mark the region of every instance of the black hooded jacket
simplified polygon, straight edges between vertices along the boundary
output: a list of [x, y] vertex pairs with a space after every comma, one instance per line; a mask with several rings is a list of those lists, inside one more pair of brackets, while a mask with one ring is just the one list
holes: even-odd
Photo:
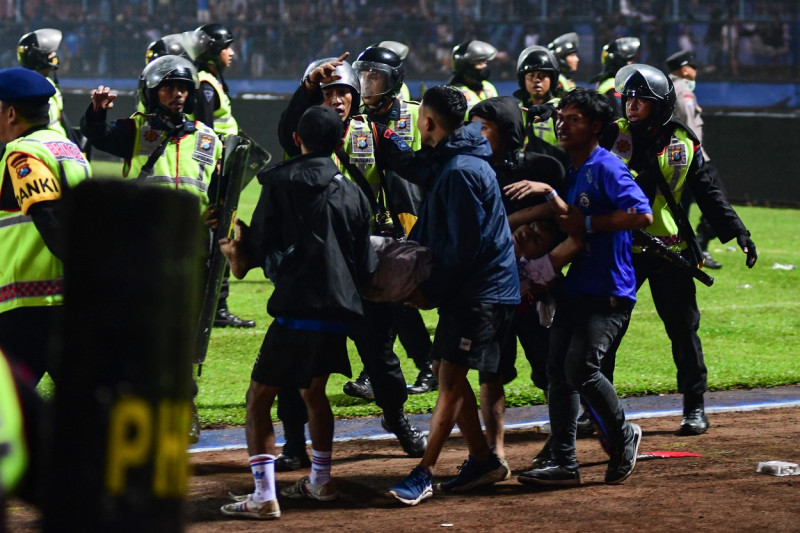
[[[521, 109], [514, 98], [502, 96], [487, 99], [473, 106], [469, 114], [470, 119], [476, 116], [496, 123], [507, 152], [500, 164], [494, 157], [491, 164], [496, 173], [501, 190], [505, 186], [522, 180], [537, 181], [546, 183], [558, 191], [563, 193], [565, 182], [565, 173], [564, 168], [559, 161], [550, 156], [532, 152], [522, 152], [525, 135]], [[503, 200], [507, 213], [512, 213], [520, 209], [543, 202], [543, 198], [534, 196], [512, 202], [504, 195]]]
[[284, 318], [330, 320], [341, 322], [352, 321], [363, 315], [362, 301], [358, 291], [377, 268], [378, 259], [369, 242], [371, 213], [367, 199], [356, 185], [341, 175], [329, 155], [324, 156], [310, 154], [293, 158], [258, 176], [262, 190], [252, 221], [252, 228], [247, 240], [252, 259], [264, 266], [269, 250], [279, 250], [285, 253], [274, 280], [275, 288], [266, 309], [271, 316]]

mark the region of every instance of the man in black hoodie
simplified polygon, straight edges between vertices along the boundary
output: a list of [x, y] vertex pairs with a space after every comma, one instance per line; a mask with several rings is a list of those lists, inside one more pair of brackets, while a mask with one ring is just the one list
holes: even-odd
[[[524, 295], [514, 317], [512, 325], [513, 335], [509, 335], [502, 347], [500, 367], [497, 373], [481, 372], [479, 377], [481, 411], [489, 444], [500, 458], [504, 460], [504, 434], [503, 430], [505, 401], [503, 386], [513, 380], [517, 374], [515, 363], [518, 337], [531, 367], [531, 377], [535, 385], [543, 391], [547, 390], [548, 385], [545, 365], [549, 340], [549, 329], [541, 324], [537, 310], [537, 299], [529, 295]], [[469, 120], [482, 122], [481, 134], [489, 141], [493, 154], [490, 163], [495, 173], [501, 189], [523, 180], [544, 182], [557, 190], [563, 189], [565, 172], [563, 166], [554, 158], [537, 153], [521, 151], [525, 135], [521, 110], [516, 100], [511, 97], [493, 97], [478, 103], [469, 112]], [[503, 204], [508, 214], [544, 201], [542, 196], [529, 195], [519, 200], [513, 200], [507, 195], [503, 195]]]
[[[377, 267], [377, 258], [369, 242], [371, 213], [367, 199], [355, 184], [343, 177], [329, 156], [341, 143], [343, 126], [338, 113], [329, 107], [313, 106], [303, 114], [293, 137], [302, 149], [302, 155], [285, 162], [259, 178], [263, 188], [250, 228], [236, 219], [236, 239], [221, 239], [220, 245], [230, 264], [232, 273], [240, 279], [251, 269], [259, 266], [274, 272], [275, 289], [266, 308], [275, 319], [266, 335], [252, 373], [247, 399], [246, 437], [255, 487], [253, 494], [235, 497], [236, 502], [222, 506], [223, 514], [244, 518], [273, 519], [280, 517], [274, 478], [275, 440], [270, 414], [272, 404], [281, 386], [299, 387], [308, 411], [312, 448], [312, 473], [281, 493], [283, 497], [329, 501], [339, 496], [330, 478], [330, 470], [334, 420], [324, 388], [331, 373], [351, 374], [346, 344], [347, 334], [353, 324], [364, 315], [358, 288], [367, 281]], [[268, 258], [283, 255], [280, 263], [270, 270]]]

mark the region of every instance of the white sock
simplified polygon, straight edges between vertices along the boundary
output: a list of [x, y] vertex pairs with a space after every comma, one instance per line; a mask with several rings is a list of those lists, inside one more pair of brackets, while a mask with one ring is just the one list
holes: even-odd
[[254, 479], [255, 489], [253, 493], [252, 499], [257, 502], [262, 502], [276, 499], [274, 464], [275, 456], [264, 454], [252, 456], [249, 459], [251, 471]]
[[331, 463], [332, 451], [317, 451], [312, 448], [312, 461], [310, 477], [310, 482], [315, 485], [323, 485], [330, 481]]

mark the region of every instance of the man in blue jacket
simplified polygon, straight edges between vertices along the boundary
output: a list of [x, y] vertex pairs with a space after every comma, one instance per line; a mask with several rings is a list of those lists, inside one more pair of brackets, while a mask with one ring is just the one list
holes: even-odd
[[388, 493], [404, 504], [415, 505], [433, 495], [433, 469], [446, 440], [457, 422], [471, 454], [457, 477], [437, 485], [440, 491], [463, 491], [504, 480], [509, 476], [509, 467], [491, 451], [481, 429], [475, 396], [467, 379], [468, 369], [497, 373], [500, 357], [500, 348], [509, 330], [515, 308], [521, 298], [512, 239], [495, 174], [489, 163], [493, 153], [489, 144], [481, 135], [481, 124], [473, 123], [462, 127], [467, 105], [464, 96], [454, 87], [438, 86], [426, 92], [421, 104], [418, 123], [423, 145], [433, 149], [418, 155], [426, 174], [422, 177], [428, 191], [420, 210], [420, 215], [409, 238], [433, 249], [436, 266], [429, 280], [420, 286], [408, 303], [421, 307], [439, 307], [439, 321], [433, 342], [432, 357], [440, 385], [439, 394], [431, 422], [427, 448], [419, 465], [403, 480], [389, 488]]

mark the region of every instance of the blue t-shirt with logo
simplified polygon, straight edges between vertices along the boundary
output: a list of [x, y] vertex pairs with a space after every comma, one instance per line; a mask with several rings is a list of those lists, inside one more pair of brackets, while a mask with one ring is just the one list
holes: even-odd
[[[577, 207], [585, 215], [604, 215], [619, 209], [631, 214], [644, 214], [652, 212], [647, 198], [633, 179], [628, 168], [620, 159], [604, 148], [598, 147], [578, 170], [570, 167], [568, 175], [566, 202]], [[599, 231], [585, 235], [585, 249], [570, 265], [564, 289], [571, 294], [581, 295], [614, 296], [636, 301], [636, 279], [631, 260], [632, 234], [630, 230], [620, 231]]]

